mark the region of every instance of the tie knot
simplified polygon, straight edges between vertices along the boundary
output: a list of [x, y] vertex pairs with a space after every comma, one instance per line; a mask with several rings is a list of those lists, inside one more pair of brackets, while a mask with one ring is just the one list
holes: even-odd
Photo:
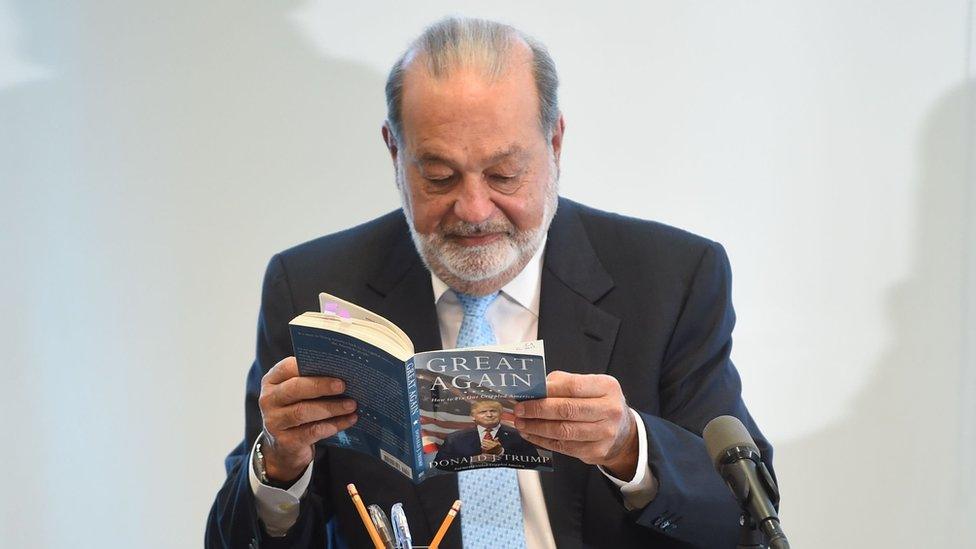
[[488, 308], [500, 293], [496, 292], [482, 296], [476, 296], [459, 292], [455, 292], [461, 304], [465, 316], [476, 318], [484, 318]]

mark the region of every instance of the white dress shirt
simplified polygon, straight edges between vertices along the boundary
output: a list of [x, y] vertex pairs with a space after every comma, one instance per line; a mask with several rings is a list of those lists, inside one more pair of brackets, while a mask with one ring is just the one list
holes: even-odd
[[[519, 275], [501, 289], [499, 296], [489, 307], [486, 316], [493, 329], [497, 343], [506, 344], [537, 340], [538, 336], [538, 322], [544, 243]], [[249, 468], [250, 485], [255, 496], [258, 515], [270, 536], [283, 536], [296, 521], [299, 513], [299, 502], [310, 481], [313, 464], [309, 464], [305, 472], [293, 486], [286, 490], [262, 484], [255, 474], [253, 466]], [[538, 470], [517, 470], [527, 549], [556, 549]], [[631, 410], [637, 425], [639, 444], [639, 457], [635, 476], [629, 481], [621, 481], [599, 468], [609, 480], [619, 487], [626, 507], [631, 510], [644, 507], [656, 496], [658, 484], [647, 463], [647, 444], [645, 428], [638, 414]], [[432, 274], [432, 285], [443, 347], [447, 349], [455, 347], [464, 311], [455, 293], [442, 281]]]
[[479, 425], [477, 426], [479, 441], [485, 439], [485, 433], [488, 432], [490, 433], [492, 439], [497, 439], [497, 433], [500, 428], [500, 425], [496, 425], [495, 427], [490, 430]]

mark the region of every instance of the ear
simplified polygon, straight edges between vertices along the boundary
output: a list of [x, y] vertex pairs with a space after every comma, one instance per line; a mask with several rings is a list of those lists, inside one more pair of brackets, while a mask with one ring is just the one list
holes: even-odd
[[565, 128], [565, 121], [563, 116], [561, 113], [553, 131], [550, 143], [552, 148], [556, 165], [558, 168], [560, 159], [561, 149]]
[[382, 137], [390, 154], [395, 168], [398, 152], [398, 145], [395, 137], [389, 126], [389, 121], [383, 123], [381, 130]]

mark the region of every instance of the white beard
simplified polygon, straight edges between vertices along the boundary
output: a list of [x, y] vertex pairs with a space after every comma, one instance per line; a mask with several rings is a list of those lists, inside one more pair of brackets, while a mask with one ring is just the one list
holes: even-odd
[[[406, 183], [398, 178], [402, 204], [413, 241], [425, 264], [435, 275], [454, 289], [477, 295], [490, 293], [499, 289], [521, 271], [538, 249], [544, 239], [556, 210], [558, 199], [558, 176], [553, 164], [552, 179], [546, 186], [542, 219], [539, 226], [521, 231], [503, 216], [476, 224], [461, 222], [448, 226], [438, 226], [431, 234], [420, 234], [415, 227]], [[502, 236], [487, 244], [475, 246], [463, 246], [450, 236], [470, 236], [489, 233], [498, 233]]]

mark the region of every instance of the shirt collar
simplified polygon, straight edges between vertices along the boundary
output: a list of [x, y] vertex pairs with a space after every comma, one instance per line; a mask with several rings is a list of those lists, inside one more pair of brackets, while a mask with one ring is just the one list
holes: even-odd
[[[541, 281], [542, 259], [547, 241], [546, 237], [528, 263], [516, 277], [503, 287], [501, 291], [524, 308], [538, 316], [541, 290]], [[437, 303], [450, 287], [431, 272], [432, 286], [435, 304]]]
[[497, 433], [500, 428], [501, 424], [501, 423], [490, 429], [484, 427], [479, 425], [477, 427], [479, 439], [484, 439], [485, 432], [489, 432], [493, 438], [497, 438]]

